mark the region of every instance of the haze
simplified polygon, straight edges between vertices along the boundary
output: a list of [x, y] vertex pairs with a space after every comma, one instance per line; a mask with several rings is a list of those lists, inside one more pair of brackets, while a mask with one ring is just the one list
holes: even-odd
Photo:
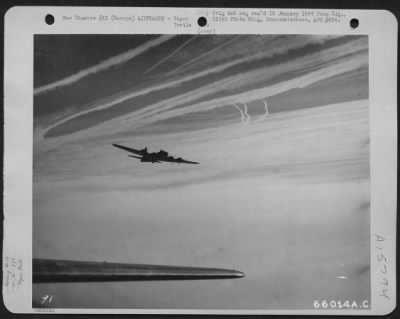
[[[33, 285], [33, 300], [40, 304], [43, 293], [54, 295], [52, 307], [186, 309], [311, 309], [314, 300], [370, 300], [370, 268], [368, 53], [368, 38], [363, 36], [311, 36], [307, 35], [267, 36], [175, 36], [37, 35], [35, 39], [33, 257], [137, 263], [228, 268], [242, 270], [247, 277], [230, 280]], [[146, 147], [151, 151], [167, 150], [171, 155], [195, 161], [201, 165], [158, 164], [142, 163], [110, 145], [116, 143], [139, 149]]]

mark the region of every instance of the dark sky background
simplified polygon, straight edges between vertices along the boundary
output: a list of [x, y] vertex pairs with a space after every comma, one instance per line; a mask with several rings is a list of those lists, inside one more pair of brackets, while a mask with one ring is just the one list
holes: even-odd
[[[52, 307], [208, 309], [310, 309], [315, 298], [360, 300], [370, 298], [369, 243], [369, 165], [368, 38], [363, 36], [287, 35], [207, 35], [36, 35], [34, 59], [34, 126], [33, 257], [229, 268], [242, 270], [247, 276], [238, 280], [194, 282], [112, 283], [33, 285], [33, 300], [40, 301], [40, 295], [51, 293], [55, 296]], [[150, 151], [166, 150], [172, 155], [195, 161], [201, 165], [143, 164], [110, 144], [117, 143], [140, 149], [147, 146]]]

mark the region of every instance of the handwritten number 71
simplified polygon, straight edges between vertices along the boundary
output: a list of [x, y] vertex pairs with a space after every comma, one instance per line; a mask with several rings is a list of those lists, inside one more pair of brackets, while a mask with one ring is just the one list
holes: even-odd
[[46, 296], [42, 296], [42, 303], [40, 304], [44, 304], [47, 300], [48, 303], [51, 303], [53, 298], [53, 295], [44, 295]]

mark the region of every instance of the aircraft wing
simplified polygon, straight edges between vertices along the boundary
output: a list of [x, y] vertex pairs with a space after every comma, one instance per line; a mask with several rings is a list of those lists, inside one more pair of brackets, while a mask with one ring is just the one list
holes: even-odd
[[113, 146], [129, 152], [132, 153], [139, 155], [145, 155], [142, 153], [144, 153], [143, 151], [135, 149], [120, 145], [116, 144], [112, 144]]
[[170, 158], [166, 159], [160, 159], [161, 161], [174, 163], [189, 164], [200, 164], [200, 163], [192, 161], [185, 160], [181, 158]]
[[175, 160], [176, 163], [191, 164], [199, 164], [198, 162], [188, 161], [189, 160], [179, 159], [180, 158], [176, 159]]
[[169, 280], [192, 280], [241, 278], [245, 276], [242, 272], [236, 270], [215, 268], [186, 267], [178, 266], [152, 265], [117, 263], [67, 260], [51, 259], [40, 259], [34, 258], [32, 262], [33, 269], [32, 278], [34, 283], [88, 282], [123, 281]]

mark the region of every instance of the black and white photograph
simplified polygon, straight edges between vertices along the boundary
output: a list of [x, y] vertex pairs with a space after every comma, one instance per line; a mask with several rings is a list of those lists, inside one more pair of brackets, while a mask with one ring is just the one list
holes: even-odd
[[369, 97], [369, 43], [367, 35], [253, 34], [206, 35], [186, 34], [40, 34], [34, 36], [32, 240], [32, 308], [183, 309], [247, 310], [316, 309], [325, 301], [354, 305], [359, 309], [371, 308], [370, 122]]

